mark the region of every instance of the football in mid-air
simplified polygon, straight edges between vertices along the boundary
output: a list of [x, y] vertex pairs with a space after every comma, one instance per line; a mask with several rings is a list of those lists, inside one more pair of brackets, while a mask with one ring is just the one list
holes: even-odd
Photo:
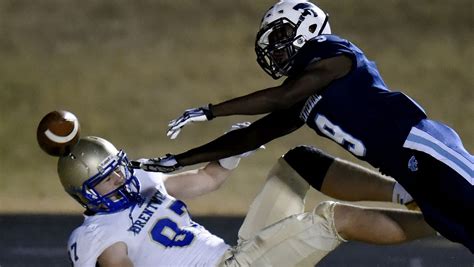
[[37, 131], [37, 141], [42, 150], [48, 154], [54, 156], [64, 156], [68, 154], [73, 146], [78, 142], [80, 133], [80, 126], [77, 117], [72, 113], [68, 111], [59, 110], [50, 112], [43, 117], [38, 126]]

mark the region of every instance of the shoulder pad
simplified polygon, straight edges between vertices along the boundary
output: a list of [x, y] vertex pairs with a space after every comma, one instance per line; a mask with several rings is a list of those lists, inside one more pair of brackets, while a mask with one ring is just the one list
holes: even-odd
[[307, 41], [305, 45], [300, 49], [294, 59], [293, 67], [289, 75], [294, 75], [305, 69], [309, 64], [313, 63], [313, 62], [343, 54], [346, 54], [354, 57], [355, 52], [350, 42], [335, 35], [319, 35]]

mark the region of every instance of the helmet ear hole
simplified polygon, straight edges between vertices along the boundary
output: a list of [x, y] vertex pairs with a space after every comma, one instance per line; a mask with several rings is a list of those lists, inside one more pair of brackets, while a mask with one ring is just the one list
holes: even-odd
[[310, 33], [314, 33], [316, 31], [317, 25], [315, 24], [313, 24], [309, 26], [308, 30]]

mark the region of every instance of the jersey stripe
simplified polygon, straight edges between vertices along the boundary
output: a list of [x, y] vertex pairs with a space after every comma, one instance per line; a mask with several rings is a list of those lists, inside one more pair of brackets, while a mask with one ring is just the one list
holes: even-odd
[[311, 96], [310, 96], [305, 103], [303, 108], [299, 116], [301, 120], [302, 119], [305, 123], [307, 120], [309, 115], [314, 107], [319, 101], [321, 98], [321, 96], [316, 94], [315, 94]]
[[419, 151], [424, 152], [430, 155], [444, 163], [453, 169], [466, 179], [471, 185], [474, 185], [473, 170], [473, 164], [472, 159], [468, 158], [451, 148], [447, 146], [438, 140], [434, 137], [423, 131], [417, 128], [413, 127], [410, 132], [403, 146], [404, 147]]

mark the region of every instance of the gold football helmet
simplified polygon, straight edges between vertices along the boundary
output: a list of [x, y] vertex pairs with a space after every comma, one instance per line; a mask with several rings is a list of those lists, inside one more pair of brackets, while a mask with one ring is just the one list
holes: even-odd
[[[104, 139], [97, 137], [88, 136], [80, 139], [78, 143], [72, 147], [71, 151], [68, 155], [60, 157], [58, 163], [58, 173], [62, 184], [66, 192], [88, 210], [94, 212], [116, 212], [127, 208], [136, 203], [141, 201], [140, 190], [140, 182], [133, 174], [133, 170], [128, 167], [129, 162], [124, 151], [116, 149], [111, 143]], [[122, 185], [108, 193], [102, 195], [95, 190], [95, 186], [112, 174], [112, 171], [122, 176], [124, 181]]]

